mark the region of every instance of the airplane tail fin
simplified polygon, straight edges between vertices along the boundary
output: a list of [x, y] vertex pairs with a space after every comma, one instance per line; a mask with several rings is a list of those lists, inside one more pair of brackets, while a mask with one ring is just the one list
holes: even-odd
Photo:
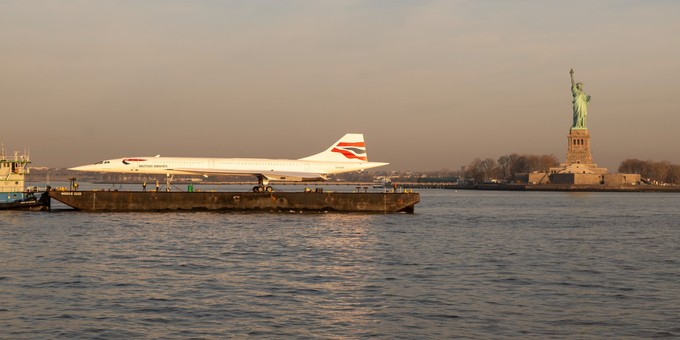
[[302, 158], [299, 160], [337, 162], [367, 162], [367, 154], [363, 134], [358, 134], [348, 133], [326, 150], [320, 153], [308, 157]]

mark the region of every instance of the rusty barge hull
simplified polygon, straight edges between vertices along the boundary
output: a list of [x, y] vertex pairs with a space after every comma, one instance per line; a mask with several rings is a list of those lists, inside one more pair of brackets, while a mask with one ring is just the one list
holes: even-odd
[[277, 192], [265, 193], [243, 192], [154, 192], [132, 191], [51, 191], [48, 196], [77, 210], [85, 211], [106, 212], [173, 211], [238, 211], [297, 212], [392, 213], [402, 212], [413, 213], [415, 204], [420, 202], [420, 193], [349, 193], [327, 192]]

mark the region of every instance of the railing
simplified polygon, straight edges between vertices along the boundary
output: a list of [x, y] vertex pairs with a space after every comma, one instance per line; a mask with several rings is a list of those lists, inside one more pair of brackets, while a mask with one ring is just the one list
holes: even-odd
[[10, 186], [0, 186], [0, 192], [32, 192], [34, 193], [43, 192], [47, 190], [47, 186], [32, 186], [24, 187], [20, 185], [12, 185]]

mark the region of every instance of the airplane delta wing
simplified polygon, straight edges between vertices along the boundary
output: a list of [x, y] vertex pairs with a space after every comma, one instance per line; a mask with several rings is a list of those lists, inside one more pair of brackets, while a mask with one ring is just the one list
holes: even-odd
[[360, 171], [390, 164], [379, 162], [368, 162], [367, 154], [363, 134], [356, 134], [348, 133], [323, 152], [296, 160], [282, 159], [228, 158], [163, 157], [158, 156], [150, 157], [130, 157], [102, 161], [94, 164], [71, 168], [68, 170], [84, 171], [126, 173], [149, 174], [163, 174], [168, 176], [178, 174], [200, 175], [205, 176], [211, 175], [254, 176], [258, 177], [258, 185], [252, 190], [257, 191], [273, 191], [267, 182], [271, 181], [320, 181], [327, 180], [328, 175], [347, 172]]
[[262, 176], [269, 180], [278, 181], [320, 181], [327, 180], [327, 174], [297, 171], [281, 171], [273, 169], [268, 171], [260, 169], [246, 170], [248, 169], [211, 169], [181, 168], [176, 168], [173, 170], [180, 172], [204, 176], [213, 175], [244, 176], [249, 176], [253, 175], [257, 177]]

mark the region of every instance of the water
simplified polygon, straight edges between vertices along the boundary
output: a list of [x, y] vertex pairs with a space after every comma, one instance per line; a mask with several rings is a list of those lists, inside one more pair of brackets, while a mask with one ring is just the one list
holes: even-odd
[[403, 338], [667, 338], [680, 337], [680, 194], [634, 193], [542, 193], [421, 190], [422, 197], [414, 215], [199, 213], [83, 213], [68, 211], [46, 213], [0, 212], [0, 338], [164, 338], [366, 338], [394, 339]]

